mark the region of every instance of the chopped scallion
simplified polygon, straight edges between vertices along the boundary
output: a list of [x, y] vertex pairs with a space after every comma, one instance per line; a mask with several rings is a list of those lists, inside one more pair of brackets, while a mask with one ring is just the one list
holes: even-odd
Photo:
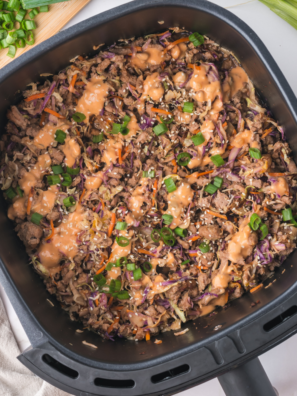
[[188, 232], [187, 229], [183, 229], [179, 227], [178, 227], [174, 229], [175, 234], [183, 238], [186, 237]]
[[168, 130], [167, 126], [163, 123], [161, 123], [157, 125], [153, 128], [154, 133], [158, 136], [165, 134]]
[[43, 216], [41, 214], [37, 213], [33, 213], [31, 217], [31, 222], [32, 222], [37, 225], [40, 225], [40, 221], [42, 220]]
[[200, 249], [202, 253], [206, 253], [209, 252], [210, 248], [208, 244], [206, 242], [202, 242], [199, 246], [198, 248]]
[[62, 184], [62, 186], [68, 187], [72, 184], [72, 180], [71, 176], [67, 173], [62, 173], [63, 181], [61, 184]]
[[170, 177], [164, 180], [164, 181], [166, 188], [168, 192], [169, 193], [170, 193], [176, 190], [177, 188], [172, 178]]
[[162, 218], [164, 222], [164, 224], [169, 225], [171, 224], [173, 220], [173, 216], [168, 214], [164, 214], [163, 216], [162, 214]]
[[68, 174], [73, 175], [78, 175], [80, 172], [80, 168], [71, 168], [67, 166], [66, 171]]
[[192, 102], [185, 102], [183, 106], [183, 112], [190, 113], [192, 113], [194, 109], [194, 103]]
[[201, 145], [201, 144], [205, 142], [205, 139], [202, 133], [200, 132], [195, 135], [191, 137], [191, 139], [193, 142], [195, 146]]
[[11, 187], [9, 187], [5, 192], [7, 197], [11, 200], [16, 197], [17, 194], [16, 194], [15, 190]]
[[261, 151], [259, 149], [251, 147], [250, 149], [249, 147], [249, 152], [251, 157], [257, 159], [261, 159], [262, 155], [261, 156]]
[[58, 175], [50, 175], [48, 176], [47, 177], [47, 181], [49, 185], [55, 185], [60, 183], [61, 181], [60, 176]]
[[59, 129], [57, 130], [56, 131], [55, 136], [55, 140], [62, 144], [64, 144], [66, 137], [67, 136], [65, 132]]
[[86, 117], [83, 113], [77, 112], [72, 115], [72, 119], [76, 122], [79, 123], [83, 122], [86, 118]]
[[223, 178], [219, 177], [215, 177], [213, 181], [214, 187], [215, 185], [218, 189], [222, 187], [223, 182]]
[[221, 155], [218, 154], [218, 155], [211, 156], [211, 160], [214, 164], [214, 165], [218, 167], [224, 165], [225, 163], [225, 162], [221, 156]]
[[192, 157], [191, 156], [189, 153], [183, 152], [184, 153], [180, 153], [177, 157], [177, 161], [178, 165], [183, 166], [187, 166], [189, 163]]
[[71, 196], [68, 197], [64, 199], [63, 198], [63, 203], [65, 207], [71, 207], [75, 205], [76, 203], [75, 199]]
[[63, 173], [63, 169], [61, 165], [54, 165], [53, 167], [52, 165], [52, 170], [55, 175], [57, 175]]
[[204, 42], [204, 37], [197, 32], [195, 32], [189, 36], [189, 40], [192, 42], [195, 47], [198, 46], [202, 45]]
[[208, 184], [205, 188], [205, 192], [206, 192], [212, 195], [213, 194], [217, 191], [218, 187], [217, 187], [214, 185], [210, 183], [211, 184]]
[[104, 136], [104, 134], [102, 133], [98, 135], [93, 135], [92, 138], [93, 143], [99, 143], [103, 140]]
[[14, 58], [16, 53], [16, 49], [15, 45], [9, 45], [8, 49], [9, 48], [7, 55], [8, 56], [12, 58]]
[[125, 222], [117, 222], [116, 226], [115, 227], [116, 230], [125, 230], [127, 227], [127, 223]]
[[133, 277], [135, 281], [136, 281], [142, 278], [142, 272], [140, 268], [138, 268], [134, 270], [133, 273]]
[[134, 271], [135, 269], [135, 264], [133, 263], [128, 263], [127, 266], [127, 270], [130, 271]]

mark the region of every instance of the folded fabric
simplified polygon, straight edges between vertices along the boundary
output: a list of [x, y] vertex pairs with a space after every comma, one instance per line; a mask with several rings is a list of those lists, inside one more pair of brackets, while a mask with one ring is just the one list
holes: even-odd
[[69, 394], [54, 387], [36, 376], [17, 360], [17, 356], [21, 354], [10, 326], [2, 300], [0, 299], [0, 396], [70, 396]]

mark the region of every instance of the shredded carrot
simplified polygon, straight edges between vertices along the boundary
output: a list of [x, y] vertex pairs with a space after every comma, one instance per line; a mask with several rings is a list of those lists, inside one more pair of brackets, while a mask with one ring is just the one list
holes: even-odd
[[261, 193], [262, 192], [249, 192], [250, 194], [257, 195]]
[[82, 194], [80, 196], [79, 200], [78, 205], [80, 205], [85, 194], [86, 190], [87, 189], [83, 189]]
[[194, 134], [198, 134], [200, 131], [200, 129], [196, 130], [192, 132]]
[[250, 288], [250, 293], [254, 293], [255, 292], [264, 286], [262, 285], [264, 284], [260, 284], [255, 287], [251, 289]]
[[206, 213], [212, 215], [212, 216], [221, 218], [227, 220], [227, 216], [220, 214], [216, 212], [210, 210], [206, 210]]
[[50, 220], [51, 229], [52, 231], [50, 235], [49, 235], [44, 239], [45, 241], [51, 239], [54, 235], [55, 231], [53, 223], [53, 220]]
[[156, 117], [159, 123], [162, 123], [162, 121], [160, 117], [158, 116], [160, 115], [156, 115]]
[[151, 332], [147, 331], [145, 337], [146, 341], [149, 341], [150, 339], [150, 333]]
[[190, 258], [191, 257], [195, 257], [199, 255], [198, 254], [197, 251], [196, 253], [189, 253]]
[[78, 75], [76, 74], [74, 74], [71, 81], [69, 85], [69, 90], [70, 92], [74, 92], [74, 88]]
[[275, 126], [271, 127], [267, 129], [266, 129], [261, 137], [261, 139], [263, 139], [267, 136], [273, 131], [275, 127], [273, 127]]
[[182, 112], [183, 110], [181, 106], [178, 106], [178, 110]]
[[120, 318], [118, 317], [116, 318], [115, 318], [114, 322], [111, 324], [107, 330], [107, 333], [109, 333], [114, 329], [112, 328], [116, 325], [115, 324], [119, 322]]
[[128, 310], [128, 308], [126, 312], [130, 313], [134, 313], [134, 311], [132, 310]]
[[168, 31], [166, 31], [163, 33], [158, 34], [154, 34], [154, 36], [161, 36], [167, 34], [165, 33], [169, 33], [169, 29]]
[[166, 115], [172, 115], [172, 113], [163, 109], [156, 108], [152, 107], [151, 110], [152, 112], [159, 113]]
[[269, 176], [274, 177], [280, 177], [285, 176], [285, 173], [268, 173]]
[[111, 95], [113, 98], [117, 98], [123, 101], [123, 97], [121, 97], [117, 95]]
[[158, 183], [158, 179], [155, 179], [154, 185], [153, 187], [152, 200], [152, 204], [154, 207], [155, 203], [155, 198], [157, 190]]
[[273, 211], [266, 207], [263, 207], [265, 211], [271, 214], [276, 215], [283, 215], [281, 213]]
[[205, 266], [200, 265], [202, 266], [197, 265], [196, 267], [201, 271], [203, 269], [204, 270], [208, 270], [209, 268]]
[[138, 253], [142, 254], [151, 255], [149, 256], [157, 257], [156, 255], [151, 252], [144, 249], [138, 249]]
[[95, 299], [97, 300], [93, 300], [95, 301], [95, 304], [98, 308], [99, 304], [98, 299]]
[[78, 56], [78, 58], [77, 59], [81, 61], [85, 60], [84, 59], [82, 56]]
[[134, 329], [132, 333], [134, 334], [138, 333], [137, 332], [136, 328], [135, 331]]
[[123, 164], [122, 163], [122, 151], [119, 147], [118, 151], [119, 161], [119, 165]]
[[188, 37], [184, 37], [182, 38], [181, 38], [171, 43], [166, 47], [164, 51], [165, 53], [171, 49], [175, 46], [180, 43], [187, 42], [189, 41], [189, 38]]
[[199, 178], [198, 177], [213, 173], [215, 171], [213, 170], [208, 170], [210, 171], [206, 171], [201, 173], [194, 172], [196, 173], [191, 174], [186, 176], [186, 178], [193, 177]]
[[192, 69], [195, 70], [193, 69], [200, 70], [201, 68], [201, 67], [194, 64], [188, 64], [187, 67]]
[[236, 158], [239, 159], [240, 159], [244, 157], [247, 153], [248, 152], [245, 152], [238, 157]]
[[27, 207], [27, 215], [31, 214], [30, 213], [33, 199], [33, 190], [34, 192], [33, 188], [31, 188], [29, 193]]
[[112, 213], [111, 222], [108, 229], [108, 237], [110, 237], [111, 236], [116, 223], [116, 217], [115, 213]]
[[53, 115], [57, 117], [57, 118], [64, 119], [65, 117], [54, 111], [48, 108], [45, 108], [44, 111]]
[[41, 127], [45, 126], [44, 125], [46, 115], [47, 114], [43, 112], [40, 119], [40, 125], [39, 123], [40, 127]]
[[[102, 272], [105, 268], [107, 264], [106, 265], [100, 268], [96, 273], [96, 275], [97, 275]], [[99, 265], [100, 266], [102, 265], [106, 258], [105, 256], [104, 256], [101, 261]], [[107, 263], [111, 260], [111, 255], [110, 257]]]
[[104, 210], [105, 206], [105, 204], [103, 200], [104, 199], [99, 198], [100, 201], [102, 205], [102, 210]]
[[132, 85], [129, 83], [130, 87], [134, 90], [136, 90], [136, 87]]
[[105, 268], [107, 264], [105, 265], [98, 270], [97, 269], [96, 275], [97, 275], [104, 271]]
[[112, 310], [120, 311], [125, 307], [123, 306], [115, 306], [117, 307], [112, 307]]
[[45, 97], [45, 93], [37, 93], [39, 94], [35, 94], [30, 96], [25, 99], [25, 102], [28, 102], [38, 99]]
[[223, 128], [227, 127], [227, 122], [224, 122], [223, 124]]
[[174, 159], [171, 161], [174, 166], [173, 173], [176, 174], [178, 169], [177, 164], [175, 159]]
[[234, 147], [235, 146], [231, 146], [231, 145], [227, 147], [228, 150], [232, 150]]
[[79, 81], [74, 83], [76, 84], [74, 85], [77, 85], [82, 86], [87, 84], [83, 81]]
[[186, 241], [193, 241], [193, 242], [201, 238], [202, 237], [195, 235], [197, 236], [193, 236], [187, 239], [189, 240]]
[[84, 261], [85, 262], [87, 262], [89, 258], [90, 254], [88, 253], [85, 258]]
[[80, 136], [80, 131], [76, 128], [75, 130], [77, 134], [77, 136]]
[[108, 304], [108, 306], [111, 306], [113, 301], [113, 297], [112, 295], [109, 299]]

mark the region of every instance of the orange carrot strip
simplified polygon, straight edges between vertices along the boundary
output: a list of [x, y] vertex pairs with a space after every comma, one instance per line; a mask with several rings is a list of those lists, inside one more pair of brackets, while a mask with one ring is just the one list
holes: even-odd
[[231, 150], [235, 147], [230, 145], [226, 148], [229, 150]]
[[78, 136], [80, 136], [80, 131], [76, 128], [75, 130]]
[[122, 160], [125, 160], [129, 154], [129, 151], [127, 152], [123, 155]]
[[74, 74], [72, 78], [71, 83], [69, 85], [69, 90], [70, 92], [74, 92], [74, 86], [76, 82], [77, 78], [78, 75], [76, 74]]
[[102, 210], [104, 210], [105, 206], [103, 199], [99, 198], [100, 201], [102, 205]]
[[57, 117], [57, 118], [64, 119], [65, 117], [54, 111], [48, 108], [45, 108], [44, 111], [53, 115]]
[[251, 194], [256, 195], [262, 193], [260, 192], [248, 192]]
[[156, 255], [151, 252], [144, 249], [138, 249], [138, 253], [142, 254], [151, 255], [149, 256], [157, 257]]
[[161, 119], [157, 114], [156, 117], [159, 123], [162, 123], [162, 120]]
[[261, 139], [263, 139], [267, 136], [273, 131], [275, 127], [273, 127], [275, 126], [271, 127], [267, 129], [266, 129], [261, 137]]
[[122, 158], [121, 154], [122, 150], [120, 149], [118, 149], [119, 163], [120, 166], [122, 163]]
[[209, 210], [206, 210], [206, 213], [212, 215], [212, 216], [221, 218], [227, 220], [227, 216], [219, 214], [219, 213]]
[[279, 177], [286, 176], [286, 174], [284, 173], [268, 173], [269, 176], [274, 177]]
[[[105, 265], [98, 270], [97, 269], [96, 275], [100, 274], [105, 268], [107, 264], [111, 261], [112, 257], [112, 254], [111, 254], [109, 259]], [[102, 265], [106, 258], [107, 257], [103, 257], [99, 265], [99, 266]]]
[[86, 83], [82, 81], [77, 81], [79, 82], [75, 82], [75, 86], [76, 85], [82, 86], [87, 84]]
[[117, 307], [112, 307], [112, 310], [120, 311], [125, 307], [123, 306], [115, 306]]
[[264, 210], [269, 213], [275, 215], [283, 215], [281, 213], [273, 211], [266, 207], [264, 207]]
[[86, 191], [86, 189], [83, 189], [81, 196], [80, 196], [78, 204], [82, 204], [81, 203]]
[[33, 188], [31, 188], [29, 193], [27, 207], [27, 215], [31, 214], [30, 213], [33, 199], [33, 190], [34, 192]]
[[194, 64], [188, 64], [187, 67], [193, 69], [200, 70], [201, 68], [201, 67]]
[[83, 61], [85, 59], [81, 56], [78, 56], [78, 60]]
[[108, 306], [111, 306], [113, 301], [113, 297], [112, 295], [109, 299], [108, 304]]
[[171, 161], [174, 166], [173, 173], [176, 174], [178, 169], [178, 167], [175, 159], [174, 159]]
[[96, 275], [97, 275], [104, 271], [104, 270], [106, 266], [105, 264], [103, 267], [101, 267], [98, 271], [97, 269]]
[[156, 108], [152, 107], [151, 110], [152, 112], [159, 113], [166, 115], [172, 115], [172, 113], [163, 109]]
[[116, 217], [115, 213], [112, 213], [111, 222], [109, 226], [108, 232], [108, 236], [109, 238], [112, 234], [112, 232], [116, 223]]
[[243, 154], [236, 158], [239, 159], [240, 159], [244, 157], [247, 153], [248, 152], [244, 152]]
[[208, 170], [210, 171], [206, 171], [201, 173], [194, 172], [196, 173], [191, 174], [186, 176], [186, 178], [192, 177], [192, 176], [197, 178], [204, 175], [210, 174], [214, 172], [214, 170]]
[[161, 36], [169, 32], [169, 31], [170, 30], [166, 31], [163, 33], [158, 34], [154, 34], [154, 36]]
[[51, 229], [52, 231], [50, 235], [49, 235], [44, 239], [45, 241], [51, 239], [54, 235], [55, 231], [53, 223], [53, 220], [50, 220]]
[[223, 124], [223, 128], [225, 128], [227, 126], [227, 122], [224, 122]]
[[192, 132], [194, 134], [198, 134], [200, 131], [200, 129], [196, 130]]
[[255, 292], [264, 286], [262, 285], [264, 284], [260, 284], [255, 287], [251, 289], [250, 288], [250, 293], [254, 293]]
[[151, 332], [147, 331], [145, 337], [146, 341], [149, 341], [150, 339], [150, 333]]
[[111, 95], [111, 97], [116, 98], [117, 98], [123, 101], [123, 97], [121, 97], [117, 95]]
[[39, 94], [35, 94], [30, 96], [25, 99], [25, 102], [28, 102], [38, 99], [45, 97], [45, 93], [37, 93]]
[[40, 127], [41, 127], [45, 126], [44, 125], [46, 114], [43, 112], [40, 119], [40, 125], [39, 123]]
[[188, 37], [185, 37], [181, 38], [169, 44], [168, 47], [166, 47], [164, 51], [165, 53], [171, 49], [175, 46], [180, 43], [187, 42], [189, 41], [189, 38]]
[[136, 328], [135, 331], [134, 329], [132, 333], [134, 334], [138, 333], [137, 332]]
[[136, 87], [132, 85], [129, 83], [130, 87], [134, 90], [136, 90]]
[[116, 325], [115, 324], [119, 322], [120, 318], [118, 316], [114, 321], [109, 327], [107, 330], [107, 333], [109, 333], [114, 329], [112, 328]]
[[193, 242], [201, 238], [202, 237], [195, 235], [197, 236], [193, 236], [187, 239], [189, 240], [186, 241], [193, 241]]
[[189, 253], [190, 258], [191, 257], [195, 257], [199, 255], [198, 254], [197, 251], [196, 253]]
[[95, 299], [97, 300], [93, 300], [95, 301], [95, 304], [98, 308], [99, 304], [98, 299]]

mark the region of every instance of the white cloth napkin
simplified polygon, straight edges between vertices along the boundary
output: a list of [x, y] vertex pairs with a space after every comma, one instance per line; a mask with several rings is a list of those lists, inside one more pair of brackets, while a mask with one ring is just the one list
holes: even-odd
[[33, 374], [21, 363], [17, 360], [17, 356], [21, 353], [10, 326], [2, 300], [0, 299], [0, 396], [70, 396], [69, 394], [54, 387]]

